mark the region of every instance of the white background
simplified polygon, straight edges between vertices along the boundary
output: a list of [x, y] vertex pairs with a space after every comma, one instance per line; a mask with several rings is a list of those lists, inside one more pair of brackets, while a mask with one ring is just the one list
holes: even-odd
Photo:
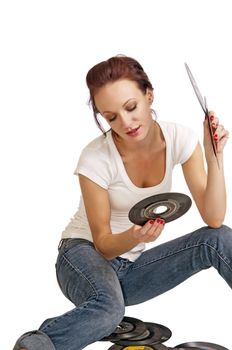
[[[26, 0], [19, 1], [3, 0], [0, 4], [0, 165], [0, 216], [1, 250], [0, 259], [1, 277], [0, 320], [1, 326], [0, 349], [11, 349], [18, 336], [25, 331], [37, 328], [44, 319], [60, 314], [72, 308], [71, 304], [61, 293], [56, 281], [54, 265], [57, 253], [57, 246], [62, 231], [77, 208], [80, 193], [77, 180], [73, 173], [82, 147], [89, 141], [100, 134], [94, 123], [90, 109], [87, 105], [88, 93], [85, 83], [85, 76], [89, 68], [98, 62], [120, 53], [132, 56], [141, 63], [153, 83], [155, 96], [154, 107], [157, 111], [160, 119], [179, 122], [192, 127], [197, 131], [201, 141], [203, 115], [187, 76], [184, 65], [185, 61], [189, 64], [202, 91], [207, 96], [210, 109], [215, 110], [221, 121], [228, 129], [232, 129], [231, 114], [231, 93], [232, 71], [231, 37], [232, 29], [230, 1], [222, 0], [159, 0], [155, 1], [121, 0], [76, 1]], [[231, 329], [231, 290], [214, 269], [200, 273], [173, 290], [146, 303], [127, 308], [126, 315], [168, 326], [174, 333], [166, 345], [173, 346], [186, 341], [210, 341], [232, 348]], [[164, 234], [157, 244], [197, 228], [203, 224], [193, 204], [189, 212], [178, 220], [167, 225]], [[230, 165], [232, 148], [230, 139], [225, 151], [225, 169], [228, 188], [228, 210], [225, 223], [232, 226], [231, 211], [231, 170]], [[173, 191], [188, 193], [180, 168], [174, 171]], [[111, 343], [96, 343], [89, 346], [89, 350], [108, 349]]]

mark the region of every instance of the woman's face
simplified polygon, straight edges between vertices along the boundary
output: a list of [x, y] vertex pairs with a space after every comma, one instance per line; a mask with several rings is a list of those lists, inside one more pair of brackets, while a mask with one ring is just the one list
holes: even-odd
[[94, 97], [96, 106], [101, 115], [104, 117], [114, 132], [118, 134], [123, 140], [134, 141], [140, 141], [144, 139], [150, 129], [152, 122], [152, 117], [150, 108], [153, 98], [153, 94], [151, 90], [147, 89], [146, 93], [144, 93], [140, 90], [135, 82], [130, 80], [123, 79], [110, 83], [108, 83], [97, 91]]

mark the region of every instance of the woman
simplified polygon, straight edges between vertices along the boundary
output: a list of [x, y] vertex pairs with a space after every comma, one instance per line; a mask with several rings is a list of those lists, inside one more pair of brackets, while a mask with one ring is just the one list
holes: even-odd
[[[153, 87], [142, 67], [135, 59], [123, 56], [116, 56], [94, 66], [87, 74], [87, 83], [90, 93], [90, 100], [96, 122], [104, 134], [94, 140], [84, 148], [75, 171], [79, 178], [82, 195], [78, 211], [63, 233], [56, 266], [59, 285], [64, 295], [77, 306], [71, 311], [61, 316], [46, 320], [37, 331], [24, 334], [17, 342], [14, 349], [42, 350], [78, 350], [112, 333], [124, 316], [125, 306], [141, 303], [169, 290], [196, 273], [211, 266], [215, 267], [228, 284], [232, 288], [232, 230], [222, 225], [226, 210], [226, 193], [223, 169], [223, 151], [229, 135], [213, 112], [209, 113], [217, 149], [217, 160], [213, 152], [207, 122], [204, 120], [204, 154], [207, 166], [207, 173], [204, 168], [203, 153], [194, 131], [178, 124], [155, 120], [151, 107], [153, 100]], [[165, 228], [165, 223], [163, 219], [150, 220], [144, 226], [132, 225], [128, 218], [128, 212], [135, 203], [151, 195], [170, 191], [173, 166], [181, 164], [186, 182], [206, 226], [186, 235], [144, 251], [145, 244], [156, 240]], [[104, 132], [98, 117], [99, 113], [110, 126], [109, 132]]]

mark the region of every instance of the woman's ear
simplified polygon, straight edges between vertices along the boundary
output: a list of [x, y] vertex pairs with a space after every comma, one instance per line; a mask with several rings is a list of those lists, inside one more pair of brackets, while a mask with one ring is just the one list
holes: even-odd
[[148, 99], [149, 104], [151, 105], [153, 103], [154, 95], [152, 90], [147, 88], [146, 95]]

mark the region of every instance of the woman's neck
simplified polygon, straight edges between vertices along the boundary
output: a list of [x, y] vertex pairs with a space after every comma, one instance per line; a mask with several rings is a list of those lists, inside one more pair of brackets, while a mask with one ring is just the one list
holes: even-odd
[[154, 149], [159, 147], [160, 142], [162, 141], [160, 137], [160, 129], [158, 124], [153, 120], [152, 120], [150, 129], [149, 130], [146, 136], [142, 141], [138, 142], [126, 142], [112, 130], [112, 136], [115, 144], [121, 156], [124, 156], [131, 153], [143, 153], [148, 154], [153, 150], [154, 152]]

